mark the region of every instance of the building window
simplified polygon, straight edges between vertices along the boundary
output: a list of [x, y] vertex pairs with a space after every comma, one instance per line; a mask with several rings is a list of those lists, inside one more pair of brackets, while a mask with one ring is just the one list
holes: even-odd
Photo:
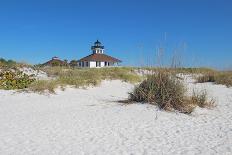
[[96, 62], [96, 67], [101, 67], [101, 62], [99, 61]]
[[108, 64], [109, 63], [105, 62], [105, 66], [108, 66]]
[[88, 61], [87, 63], [86, 61], [86, 67], [90, 66], [89, 65]]
[[113, 62], [109, 62], [109, 66], [114, 66], [114, 63]]

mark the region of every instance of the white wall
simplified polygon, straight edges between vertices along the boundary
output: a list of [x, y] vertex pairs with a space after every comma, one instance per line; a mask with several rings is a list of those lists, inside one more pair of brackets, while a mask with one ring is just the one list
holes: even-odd
[[[90, 60], [89, 65], [88, 67], [92, 68], [96, 68], [96, 61], [91, 61]], [[105, 67], [105, 62], [101, 62], [101, 67]], [[110, 63], [110, 66], [114, 66], [114, 64], [112, 63]], [[99, 66], [98, 68], [100, 68]], [[85, 67], [86, 67], [86, 66], [85, 65]]]
[[101, 62], [101, 67], [104, 67], [105, 66], [105, 62]]
[[95, 68], [96, 66], [96, 62], [94, 61], [90, 61], [89, 64], [90, 69], [91, 68]]

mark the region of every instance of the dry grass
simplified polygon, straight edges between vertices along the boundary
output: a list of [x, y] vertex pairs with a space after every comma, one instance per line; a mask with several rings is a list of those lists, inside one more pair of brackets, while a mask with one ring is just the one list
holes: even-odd
[[185, 87], [174, 74], [172, 74], [166, 71], [162, 71], [147, 77], [147, 79], [145, 80], [137, 87], [134, 90], [129, 96], [129, 101], [134, 102], [132, 101], [146, 103], [156, 105], [161, 109], [168, 110], [166, 111], [171, 111], [175, 110], [180, 112], [183, 113], [191, 113], [196, 106], [205, 107], [209, 107], [212, 103], [207, 101], [207, 94], [205, 93], [195, 93], [190, 97], [186, 96], [185, 91], [186, 93], [186, 89]]
[[36, 81], [29, 86], [29, 89], [32, 91], [42, 93], [46, 91], [46, 90], [50, 93], [55, 93], [55, 88], [59, 87], [58, 86], [55, 80], [48, 81], [46, 80], [39, 80], [41, 81]]
[[215, 102], [212, 98], [209, 102], [207, 98], [207, 93], [206, 91], [198, 92], [193, 91], [193, 93], [189, 100], [191, 101], [193, 105], [196, 105], [202, 108], [211, 108], [215, 106]]
[[211, 72], [205, 73], [201, 76], [197, 78], [197, 81], [198, 83], [213, 82], [217, 84], [227, 85], [225, 86], [230, 87], [232, 86], [232, 72], [230, 71], [213, 71], [215, 72]]
[[213, 82], [216, 84], [220, 84], [228, 86], [226, 87], [231, 87], [232, 85], [232, 71], [219, 71], [209, 68], [156, 68], [153, 67], [149, 68], [143, 68], [147, 70], [151, 70], [154, 72], [167, 72], [175, 74], [179, 73], [190, 74], [194, 76], [194, 75], [198, 75], [200, 74], [203, 76], [196, 76], [196, 79], [197, 83]]
[[226, 72], [219, 72], [216, 77], [215, 83], [218, 84], [226, 85], [227, 87], [231, 87], [232, 85], [232, 72], [230, 71]]
[[117, 79], [128, 82], [133, 83], [139, 82], [141, 81], [141, 77], [134, 72], [131, 68], [116, 68], [118, 67], [113, 68], [109, 68], [89, 69], [77, 69], [79, 68], [73, 69], [69, 68], [57, 67], [47, 67], [41, 69], [46, 72], [49, 76], [54, 77], [55, 77], [55, 79], [51, 81], [38, 81], [34, 83], [30, 86], [30, 90], [42, 92], [42, 91], [49, 90], [51, 93], [56, 88], [59, 86], [63, 87], [69, 85], [77, 87], [83, 87], [87, 86], [92, 85], [94, 86], [98, 84], [103, 80], [113, 80]]
[[205, 73], [202, 74], [204, 75], [197, 77], [197, 82], [200, 83], [211, 82], [215, 82], [215, 72], [207, 72]]
[[142, 67], [144, 68], [139, 68], [137, 69], [142, 69], [151, 71], [156, 72], [162, 71], [172, 73], [178, 73], [193, 74], [204, 74], [210, 72], [212, 72], [216, 71], [214, 69], [201, 67], [202, 68], [183, 68], [185, 67], [179, 68], [174, 68], [158, 67]]

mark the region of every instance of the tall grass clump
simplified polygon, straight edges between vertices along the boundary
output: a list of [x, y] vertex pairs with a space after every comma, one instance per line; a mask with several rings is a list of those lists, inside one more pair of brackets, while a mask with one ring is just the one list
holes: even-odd
[[39, 80], [34, 82], [29, 86], [29, 90], [34, 92], [43, 93], [46, 91], [48, 91], [50, 93], [55, 93], [55, 88], [59, 87], [58, 86], [56, 81], [54, 80]]
[[228, 87], [231, 87], [232, 85], [232, 72], [230, 71], [217, 71], [213, 72], [205, 73], [197, 78], [197, 81], [198, 83], [213, 82], [216, 84], [220, 84], [225, 85]]
[[200, 83], [211, 82], [215, 82], [216, 78], [215, 80], [215, 73], [213, 72], [209, 72], [205, 73], [201, 76], [197, 77], [197, 82]]
[[185, 86], [181, 83], [181, 82], [175, 75], [168, 72], [162, 71], [161, 71], [149, 76], [148, 76], [146, 80], [143, 81], [140, 85], [135, 88], [133, 92], [129, 94], [129, 101], [132, 101], [153, 104], [151, 105], [156, 105], [161, 109], [169, 111], [173, 111], [174, 110], [178, 111], [182, 113], [191, 113], [196, 106], [205, 107], [210, 104], [211, 105], [212, 104], [207, 101], [207, 97], [206, 94], [200, 94], [198, 95], [194, 94], [190, 97], [185, 94], [186, 90]]
[[227, 71], [222, 71], [224, 72], [219, 72], [216, 77], [215, 83], [218, 84], [226, 85], [228, 87], [232, 87], [232, 72], [230, 71], [225, 72]]

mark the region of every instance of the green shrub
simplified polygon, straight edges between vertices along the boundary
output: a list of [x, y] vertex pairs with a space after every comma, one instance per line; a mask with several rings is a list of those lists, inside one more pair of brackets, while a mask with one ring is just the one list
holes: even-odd
[[12, 67], [16, 65], [17, 63], [15, 61], [11, 60], [6, 60], [2, 58], [0, 58], [0, 67]]
[[4, 71], [0, 73], [0, 88], [3, 89], [8, 89], [6, 90], [13, 89], [21, 89], [26, 88], [34, 81], [36, 80], [32, 77], [34, 76], [28, 76], [28, 75], [23, 73], [23, 72], [16, 70], [15, 72], [11, 71]]

